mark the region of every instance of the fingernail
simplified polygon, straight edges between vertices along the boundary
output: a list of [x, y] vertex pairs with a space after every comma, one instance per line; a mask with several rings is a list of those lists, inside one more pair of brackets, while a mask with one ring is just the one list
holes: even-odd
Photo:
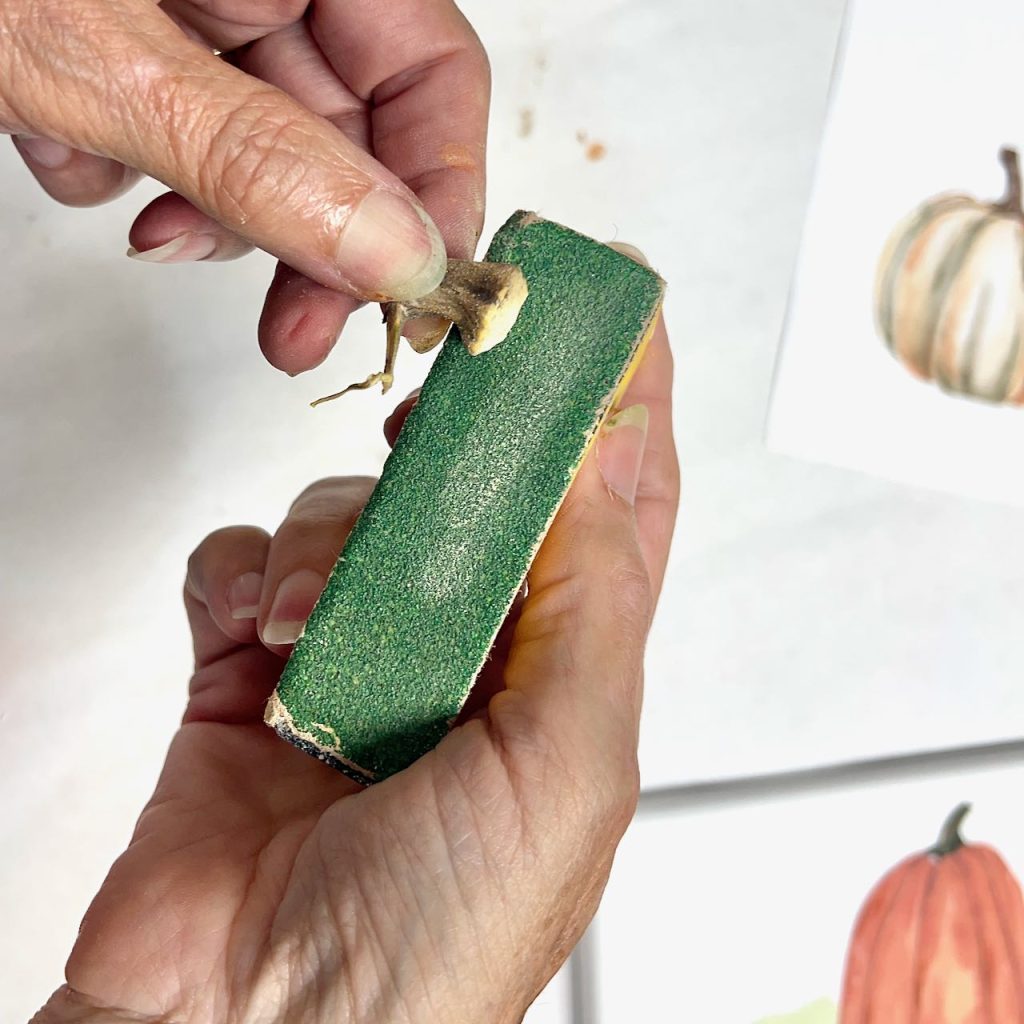
[[234, 580], [228, 588], [227, 601], [232, 618], [237, 620], [252, 619], [257, 617], [264, 578], [262, 572], [250, 571], [243, 574]]
[[647, 406], [636, 404], [615, 413], [606, 423], [597, 441], [597, 460], [602, 477], [609, 488], [632, 506], [635, 500], [647, 435], [649, 416]]
[[212, 255], [217, 247], [217, 240], [211, 235], [186, 232], [160, 246], [140, 251], [131, 246], [126, 252], [130, 258], [143, 262], [167, 264], [189, 262], [202, 260]]
[[420, 395], [422, 388], [418, 386], [408, 393], [403, 400], [403, 402], [407, 402], [411, 399], [416, 398]]
[[312, 569], [300, 569], [287, 576], [279, 585], [262, 632], [262, 639], [266, 644], [284, 645], [294, 643], [302, 633], [306, 622], [325, 586], [325, 579]]
[[17, 136], [18, 147], [32, 162], [43, 168], [54, 170], [60, 169], [69, 163], [74, 152], [72, 148], [62, 143], [44, 137], [28, 136]]
[[347, 219], [339, 245], [338, 260], [354, 288], [376, 299], [415, 299], [431, 291], [439, 285], [446, 271], [445, 247], [437, 228], [422, 209], [396, 194], [382, 190], [374, 190], [367, 194]]
[[609, 243], [609, 247], [630, 258], [641, 265], [649, 267], [650, 263], [646, 256], [641, 250], [628, 243], [618, 241]]

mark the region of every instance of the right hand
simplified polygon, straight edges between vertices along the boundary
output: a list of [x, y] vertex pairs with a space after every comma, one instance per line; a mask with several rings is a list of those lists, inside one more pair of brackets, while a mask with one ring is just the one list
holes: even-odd
[[32, 173], [51, 196], [70, 205], [91, 205], [117, 196], [144, 172], [174, 189], [143, 210], [128, 236], [137, 255], [152, 262], [231, 259], [257, 246], [281, 259], [261, 320], [260, 343], [271, 364], [295, 374], [326, 359], [348, 315], [365, 300], [412, 299], [432, 290], [443, 277], [446, 256], [471, 259], [482, 226], [485, 135], [489, 100], [489, 68], [481, 44], [452, 0], [164, 0], [4, 0], [0, 5], [0, 132], [10, 133]]

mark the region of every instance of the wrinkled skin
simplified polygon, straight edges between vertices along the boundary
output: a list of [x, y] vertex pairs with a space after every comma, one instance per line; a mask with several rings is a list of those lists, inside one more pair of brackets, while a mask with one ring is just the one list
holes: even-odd
[[[444, 257], [471, 258], [482, 226], [489, 73], [487, 58], [471, 28], [451, 0], [207, 0], [5, 0], [0, 6], [0, 132], [10, 133], [30, 169], [51, 196], [70, 205], [92, 205], [120, 194], [145, 173], [175, 190], [148, 205], [130, 230], [130, 244], [151, 262], [237, 258], [255, 245], [281, 258], [260, 323], [260, 343], [270, 363], [294, 375], [325, 359], [350, 313], [365, 300], [414, 298], [435, 288], [444, 271]], [[366, 204], [367, 197], [392, 197], [384, 209]]]
[[[648, 434], [624, 426], [603, 435], [584, 464], [531, 569], [527, 594], [499, 636], [494, 656], [463, 720], [437, 748], [400, 774], [365, 790], [278, 739], [260, 719], [289, 647], [260, 643], [279, 582], [299, 566], [326, 575], [373, 483], [349, 478], [321, 481], [302, 494], [273, 538], [255, 527], [230, 527], [207, 537], [190, 561], [185, 597], [197, 656], [188, 705], [152, 800], [89, 910], [67, 968], [67, 983], [40, 1012], [37, 1021], [339, 1024], [343, 1022], [515, 1022], [559, 967], [594, 913], [638, 793], [637, 746], [644, 648], [668, 553], [678, 498], [678, 473], [671, 426], [671, 356], [660, 327], [625, 399], [649, 410]], [[233, 619], [227, 601], [232, 581], [248, 571], [264, 574], [255, 616]], [[395, 412], [385, 429], [392, 442], [410, 401]]]

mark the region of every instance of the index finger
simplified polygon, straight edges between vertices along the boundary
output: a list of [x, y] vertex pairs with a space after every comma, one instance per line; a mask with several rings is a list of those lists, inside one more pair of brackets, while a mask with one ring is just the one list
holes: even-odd
[[374, 156], [414, 191], [438, 227], [451, 257], [471, 258], [482, 227], [484, 212], [485, 152], [490, 91], [490, 69], [484, 49], [468, 21], [451, 0], [354, 0], [344, 3], [314, 5], [310, 25], [313, 36], [338, 75], [352, 92], [368, 103], [372, 111], [372, 145]]
[[[435, 226], [407, 186], [330, 123], [282, 92], [244, 74], [186, 37], [160, 9], [141, 0], [81, 0], [70, 13], [60, 5], [46, 5], [48, 15], [26, 40], [16, 34], [16, 68], [29, 67], [15, 75], [0, 61], [0, 85], [19, 115], [15, 130], [37, 134], [136, 167], [167, 184], [204, 213], [323, 285], [374, 301], [417, 298], [436, 287], [445, 273], [444, 244]], [[34, 88], [36, 81], [46, 81], [47, 89]]]

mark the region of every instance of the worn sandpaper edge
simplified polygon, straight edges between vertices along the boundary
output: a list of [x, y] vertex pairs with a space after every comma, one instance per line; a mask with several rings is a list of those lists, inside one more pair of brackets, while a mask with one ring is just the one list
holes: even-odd
[[378, 775], [345, 758], [336, 750], [324, 746], [309, 733], [295, 725], [293, 717], [281, 700], [275, 688], [267, 704], [264, 716], [264, 722], [275, 730], [279, 736], [306, 753], [313, 756], [365, 786], [378, 780]]
[[[655, 330], [662, 307], [666, 283], [650, 266], [644, 266], [660, 283], [659, 296], [635, 337], [628, 357], [624, 362], [615, 384], [596, 408], [593, 423], [587, 435], [579, 457], [569, 469], [568, 479], [532, 549], [521, 576], [511, 594], [479, 664], [469, 679], [463, 699], [463, 706], [487, 661], [496, 639], [545, 539], [604, 423], [629, 383]], [[264, 720], [280, 737], [299, 749], [367, 787], [383, 779], [381, 775], [344, 757], [338, 748], [328, 746], [297, 726], [275, 689], [266, 706]], [[531, 224], [547, 220], [534, 212], [521, 210], [511, 216], [496, 233], [495, 238], [509, 227], [525, 228]], [[602, 247], [602, 245], [626, 259], [631, 258], [608, 245], [556, 222], [546, 222]], [[450, 729], [454, 723], [457, 717], [447, 721]], [[345, 555], [342, 550], [339, 560]]]

